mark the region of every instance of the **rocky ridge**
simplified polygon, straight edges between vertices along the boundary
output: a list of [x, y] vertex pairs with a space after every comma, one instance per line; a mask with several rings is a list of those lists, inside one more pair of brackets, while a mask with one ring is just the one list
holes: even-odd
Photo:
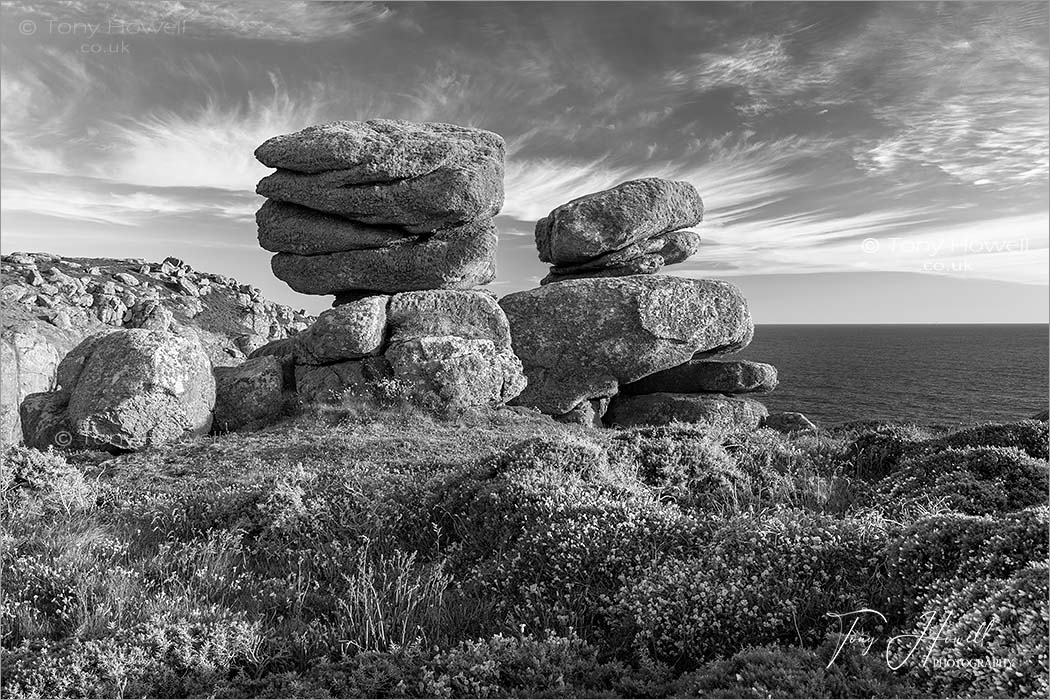
[[231, 366], [242, 362], [250, 352], [272, 340], [288, 337], [307, 327], [313, 317], [264, 298], [259, 289], [222, 275], [200, 272], [175, 257], [152, 263], [141, 259], [109, 259], [66, 257], [45, 253], [14, 253], [0, 257], [0, 307], [2, 314], [0, 349], [2, 356], [2, 414], [0, 418], [0, 440], [16, 443], [23, 436], [19, 408], [28, 395], [55, 389], [59, 362], [82, 341], [101, 332], [137, 328], [168, 332], [198, 343], [213, 367]]

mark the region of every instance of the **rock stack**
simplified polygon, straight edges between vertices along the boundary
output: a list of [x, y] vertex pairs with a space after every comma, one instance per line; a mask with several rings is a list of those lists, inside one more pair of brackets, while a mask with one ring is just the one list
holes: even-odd
[[297, 337], [260, 348], [252, 357], [282, 357], [282, 373], [303, 401], [328, 401], [349, 390], [371, 396], [394, 391], [430, 405], [456, 407], [502, 403], [519, 393], [525, 384], [520, 362], [512, 351], [507, 319], [491, 294], [473, 288], [490, 282], [495, 274], [496, 229], [492, 221], [503, 203], [504, 142], [494, 133], [452, 125], [384, 120], [337, 122], [271, 138], [256, 150], [258, 160], [278, 170], [260, 181], [256, 191], [268, 198], [256, 216], [261, 247], [276, 253], [271, 263], [274, 274], [298, 292], [335, 295], [335, 306]]
[[559, 207], [537, 223], [535, 233], [540, 259], [555, 264], [539, 288], [511, 294], [499, 301], [511, 324], [514, 350], [522, 360], [529, 383], [515, 403], [533, 406], [566, 422], [626, 425], [667, 423], [676, 420], [707, 423], [714, 430], [757, 427], [768, 413], [761, 404], [740, 394], [769, 391], [777, 385], [776, 370], [770, 365], [714, 359], [747, 346], [755, 332], [746, 300], [736, 287], [724, 281], [687, 279], [651, 274], [665, 265], [683, 261], [699, 248], [699, 235], [684, 228], [700, 223], [704, 205], [695, 188], [688, 183], [649, 178], [626, 182], [608, 190], [581, 197]]
[[363, 292], [391, 293], [428, 289], [469, 289], [492, 281], [497, 234], [492, 219], [503, 205], [504, 139], [491, 132], [445, 124], [374, 120], [365, 122], [335, 122], [272, 138], [256, 149], [256, 158], [277, 171], [258, 182], [257, 193], [268, 198], [257, 214], [260, 246], [276, 254], [272, 260], [273, 274], [297, 291], [310, 294], [358, 295]]
[[619, 276], [655, 273], [664, 265], [682, 262], [699, 250], [700, 238], [696, 232], [682, 229], [701, 223], [704, 211], [703, 202], [692, 184], [653, 178], [627, 181], [610, 189], [579, 198], [557, 208], [536, 224], [535, 235], [540, 259], [553, 265], [541, 284], [575, 278]]

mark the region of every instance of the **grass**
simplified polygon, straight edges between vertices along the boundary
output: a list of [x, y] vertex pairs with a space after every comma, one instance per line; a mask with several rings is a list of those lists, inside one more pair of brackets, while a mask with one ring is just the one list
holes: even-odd
[[[307, 408], [299, 416], [262, 431], [200, 438], [117, 458], [99, 453], [54, 454], [8, 447], [3, 465], [2, 689], [4, 697], [627, 697], [704, 696], [785, 697], [1030, 696], [1047, 691], [1047, 500], [1046, 423], [1031, 422], [957, 430], [875, 425], [793, 437], [762, 430], [714, 442], [690, 425], [609, 432], [567, 426], [518, 408], [436, 416], [404, 407], [378, 411], [350, 404]], [[939, 652], [975, 660], [993, 654], [998, 666], [971, 673], [913, 663], [890, 669], [891, 637], [920, 631], [924, 618], [947, 612], [960, 639], [994, 621], [987, 648], [954, 641]], [[864, 608], [881, 611], [858, 623], [872, 648], [843, 637], [834, 614]]]

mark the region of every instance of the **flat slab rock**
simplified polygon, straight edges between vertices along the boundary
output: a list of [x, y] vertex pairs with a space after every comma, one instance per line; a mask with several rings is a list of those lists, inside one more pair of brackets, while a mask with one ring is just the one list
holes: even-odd
[[739, 430], [750, 431], [759, 428], [768, 412], [764, 405], [753, 399], [745, 397], [711, 394], [656, 393], [632, 396], [620, 395], [612, 400], [605, 418], [607, 424], [614, 426], [664, 425], [674, 422], [706, 424], [714, 433], [723, 434]]
[[572, 265], [552, 266], [547, 276], [541, 280], [541, 285], [564, 280], [594, 277], [624, 276], [634, 274], [653, 274], [664, 266], [684, 261], [699, 250], [701, 238], [695, 231], [679, 230], [637, 242], [619, 250], [599, 256], [583, 263]]
[[616, 395], [619, 386], [688, 361], [698, 352], [730, 352], [744, 347], [752, 340], [754, 327], [745, 297], [734, 285], [722, 281], [685, 279], [660, 275], [641, 275], [628, 277], [570, 280], [508, 295], [499, 302], [509, 320], [514, 351], [522, 360], [529, 384], [515, 402], [559, 416], [575, 408], [581, 401]]
[[356, 290], [365, 290], [389, 293], [427, 289], [468, 289], [491, 282], [495, 275], [496, 228], [488, 219], [440, 231], [424, 239], [377, 249], [357, 250], [314, 255], [279, 253], [272, 258], [271, 267], [274, 274], [298, 293], [326, 295]]
[[276, 253], [282, 252], [303, 255], [314, 255], [355, 250], [381, 249], [392, 246], [416, 242], [420, 236], [395, 227], [373, 226], [335, 215], [316, 211], [307, 207], [268, 199], [256, 213], [259, 245], [264, 249]]
[[659, 178], [646, 178], [624, 182], [610, 189], [586, 195], [559, 206], [536, 223], [535, 238], [540, 260], [557, 266], [576, 265], [642, 241], [696, 225], [702, 221], [704, 210], [702, 199], [694, 186], [687, 182], [666, 180]]
[[340, 121], [307, 127], [299, 132], [271, 137], [256, 149], [255, 157], [269, 167], [308, 173], [341, 170], [356, 183], [379, 182], [416, 177], [462, 162], [485, 159], [503, 162], [505, 153], [504, 139], [494, 132], [443, 123], [378, 119], [366, 121]]
[[280, 169], [260, 180], [255, 189], [258, 194], [271, 199], [300, 205], [368, 224], [399, 227], [411, 233], [427, 233], [473, 221], [490, 218], [499, 212], [504, 200], [502, 160], [484, 159], [454, 167], [442, 166], [432, 172], [416, 177], [380, 183], [360, 183], [354, 171], [339, 170], [316, 173], [303, 173]]
[[744, 360], [700, 360], [691, 361], [653, 374], [620, 387], [621, 393], [634, 395], [666, 392], [685, 393], [720, 393], [731, 394], [772, 391], [778, 384], [777, 369], [772, 365]]

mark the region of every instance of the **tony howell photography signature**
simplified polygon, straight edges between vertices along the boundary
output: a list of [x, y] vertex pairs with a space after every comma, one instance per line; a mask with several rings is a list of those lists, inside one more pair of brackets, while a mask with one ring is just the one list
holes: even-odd
[[1009, 659], [989, 657], [967, 658], [937, 656], [945, 651], [945, 645], [966, 643], [973, 648], [981, 648], [994, 625], [992, 621], [985, 622], [961, 637], [947, 634], [954, 621], [950, 614], [935, 612], [920, 615], [921, 627], [905, 633], [893, 635], [873, 635], [857, 628], [864, 622], [875, 620], [884, 625], [889, 620], [879, 611], [867, 608], [841, 613], [827, 612], [826, 616], [839, 620], [840, 638], [833, 655], [825, 668], [830, 668], [847, 646], [862, 648], [861, 655], [869, 655], [880, 642], [885, 644], [883, 652], [887, 666], [892, 670], [898, 670], [910, 663], [938, 668], [951, 667], [992, 667], [1005, 666]]
[[91, 39], [97, 36], [139, 36], [162, 35], [174, 36], [186, 34], [188, 20], [184, 18], [176, 18], [148, 21], [111, 18], [101, 22], [66, 21], [51, 19], [34, 20], [30, 19], [22, 20], [19, 24], [19, 32], [25, 36], [42, 35], [77, 37]]

